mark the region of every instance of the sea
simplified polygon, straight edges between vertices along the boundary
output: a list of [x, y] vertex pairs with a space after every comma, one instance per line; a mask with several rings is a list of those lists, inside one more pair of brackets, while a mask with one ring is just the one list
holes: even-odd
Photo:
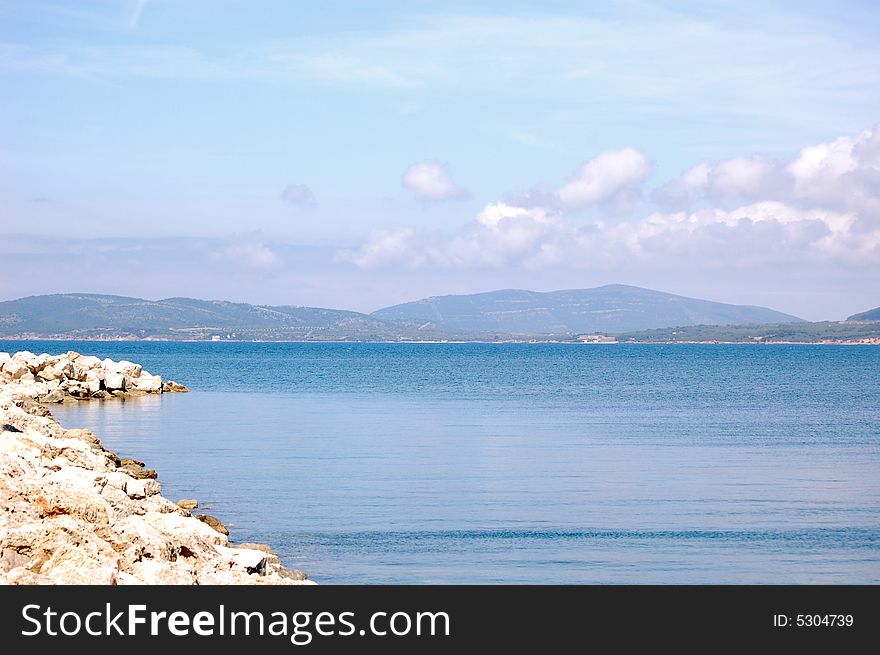
[[68, 342], [0, 342], [0, 351], [75, 352], [140, 362], [148, 371], [187, 385], [192, 392], [51, 407], [64, 427], [91, 427], [109, 448], [157, 469], [164, 494], [174, 500], [192, 497], [229, 527], [233, 541], [268, 543], [288, 566], [305, 570], [318, 584], [532, 584], [699, 584], [880, 583], [880, 347], [849, 345], [679, 345]]

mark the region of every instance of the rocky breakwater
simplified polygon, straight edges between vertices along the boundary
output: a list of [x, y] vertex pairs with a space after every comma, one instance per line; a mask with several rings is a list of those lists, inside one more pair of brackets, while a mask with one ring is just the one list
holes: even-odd
[[168, 392], [186, 392], [188, 388], [173, 381], [164, 382], [161, 376], [144, 371], [140, 365], [129, 361], [115, 361], [81, 354], [71, 351], [61, 355], [36, 354], [25, 351], [13, 354], [0, 352], [0, 372], [5, 380], [15, 382], [20, 386], [19, 392], [36, 401], [44, 403], [55, 403], [70, 400], [105, 399]]
[[53, 418], [44, 403], [72, 399], [103, 398], [178, 390], [129, 362], [115, 362], [70, 353], [59, 356], [0, 353], [0, 584], [308, 584], [304, 573], [286, 568], [269, 548], [258, 544], [232, 545], [222, 525], [214, 526], [163, 496], [155, 473], [136, 460], [116, 456], [88, 429], [65, 429]]

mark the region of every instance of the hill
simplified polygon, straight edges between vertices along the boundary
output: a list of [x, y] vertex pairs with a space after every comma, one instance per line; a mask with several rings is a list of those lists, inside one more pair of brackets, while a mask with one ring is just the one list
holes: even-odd
[[847, 318], [848, 321], [880, 321], [880, 307], [878, 307], [873, 309], [853, 315]]
[[583, 333], [592, 332], [619, 333], [678, 326], [780, 323], [797, 323], [803, 319], [762, 307], [726, 304], [692, 298], [631, 286], [615, 284], [588, 289], [541, 292], [521, 290], [507, 290], [467, 295], [453, 295], [434, 297], [384, 308], [373, 313], [373, 317], [384, 320], [412, 320], [429, 321], [454, 329], [488, 332], [497, 331], [509, 333]]
[[431, 323], [404, 321], [389, 321], [352, 311], [290, 306], [269, 306], [185, 298], [172, 298], [154, 301], [131, 297], [91, 294], [58, 294], [28, 297], [0, 303], [0, 337], [24, 338], [143, 339], [210, 339], [216, 336], [244, 340], [386, 340], [450, 338], [458, 336]]

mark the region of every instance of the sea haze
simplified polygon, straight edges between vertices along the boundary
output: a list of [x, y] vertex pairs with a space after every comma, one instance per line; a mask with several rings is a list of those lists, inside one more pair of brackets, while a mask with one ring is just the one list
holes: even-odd
[[166, 496], [198, 498], [230, 528], [235, 541], [269, 542], [289, 565], [306, 570], [318, 583], [879, 583], [880, 574], [880, 349], [870, 346], [423, 344], [4, 342], [0, 350], [74, 351], [141, 362], [150, 371], [189, 385], [193, 392], [119, 402], [90, 402], [51, 408], [65, 427], [92, 427], [110, 449], [142, 459], [158, 471]]

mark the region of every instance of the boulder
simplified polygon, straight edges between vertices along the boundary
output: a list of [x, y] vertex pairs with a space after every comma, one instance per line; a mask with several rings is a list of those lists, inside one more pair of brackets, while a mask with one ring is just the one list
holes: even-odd
[[126, 484], [125, 492], [131, 499], [142, 499], [159, 494], [161, 491], [161, 485], [154, 479], [130, 479]]
[[99, 373], [103, 372], [101, 365], [101, 360], [93, 356], [79, 356], [73, 363], [73, 372], [71, 377], [79, 381], [83, 381], [90, 377], [96, 379], [100, 379]]
[[63, 356], [50, 367], [62, 378], [72, 378], [74, 373], [74, 366], [72, 361], [67, 356]]
[[29, 414], [39, 417], [51, 418], [51, 412], [42, 404], [28, 397], [22, 397], [16, 401], [16, 405]]
[[127, 466], [122, 466], [121, 468], [134, 478], [139, 480], [148, 479], [155, 480], [158, 476], [157, 472], [153, 469], [148, 469], [139, 467]]
[[78, 399], [85, 399], [90, 396], [90, 392], [87, 386], [78, 382], [66, 384], [66, 387], [62, 387], [70, 397]]
[[65, 430], [63, 436], [66, 439], [78, 439], [88, 444], [92, 448], [101, 448], [101, 440], [96, 437], [94, 432], [86, 428], [74, 428], [70, 430]]
[[199, 503], [196, 499], [184, 499], [177, 501], [177, 505], [183, 509], [187, 510], [191, 510], [197, 508]]
[[125, 390], [125, 377], [123, 373], [114, 371], [105, 371], [103, 382], [104, 388], [111, 391], [118, 390]]
[[0, 552], [0, 571], [7, 572], [15, 568], [27, 565], [31, 558], [22, 554], [17, 550], [10, 548], [3, 548]]
[[78, 367], [89, 370], [101, 367], [101, 361], [98, 357], [92, 356], [82, 356], [82, 355], [77, 358], [75, 363]]
[[241, 548], [232, 548], [218, 545], [214, 548], [228, 561], [230, 569], [237, 569], [243, 572], [261, 575], [265, 575], [267, 566], [268, 554], [260, 550]]
[[177, 543], [186, 545], [191, 552], [197, 553], [201, 552], [207, 554], [207, 549], [214, 553], [213, 545], [228, 545], [228, 540], [225, 535], [213, 529], [204, 523], [187, 516], [179, 514], [150, 512], [144, 515], [144, 521], [149, 525], [168, 535]]
[[41, 400], [49, 392], [49, 388], [45, 382], [34, 381], [28, 384], [27, 392], [28, 396], [36, 400]]
[[63, 515], [70, 515], [88, 523], [106, 525], [109, 521], [109, 508], [106, 502], [94, 493], [86, 493], [56, 487], [44, 489], [40, 492], [35, 492], [29, 499], [39, 510], [43, 517], [53, 517]]
[[84, 386], [88, 389], [90, 396], [101, 390], [101, 382], [100, 378], [96, 372], [90, 369], [86, 374], [84, 380], [82, 381]]
[[308, 574], [300, 570], [296, 569], [290, 569], [283, 566], [277, 573], [280, 577], [291, 580], [296, 581], [304, 582], [308, 580]]
[[0, 581], [10, 585], [52, 585], [56, 583], [47, 576], [41, 575], [23, 567], [18, 567], [9, 571]]
[[59, 403], [63, 402], [64, 398], [64, 393], [58, 388], [47, 391], [45, 396], [41, 400], [45, 403]]
[[192, 564], [188, 564], [179, 559], [175, 560], [173, 564], [165, 561], [157, 561], [147, 558], [143, 558], [126, 567], [120, 574], [120, 584], [155, 585], [182, 585], [191, 586], [200, 582]]
[[36, 373], [42, 370], [50, 363], [51, 357], [48, 353], [42, 353], [29, 363], [31, 370]]
[[[97, 584], [110, 585], [116, 584], [117, 575], [119, 568], [119, 558], [109, 547], [92, 549], [70, 544], [64, 544], [52, 553], [51, 557], [40, 567], [40, 573], [47, 576], [55, 583], [93, 585]], [[97, 549], [98, 553], [90, 552]]]
[[130, 378], [135, 378], [140, 376], [142, 371], [141, 365], [125, 360], [121, 360], [116, 362], [114, 370]]
[[143, 371], [140, 376], [136, 378], [132, 378], [133, 387], [137, 390], [149, 393], [162, 393], [162, 380], [161, 376], [155, 375], [151, 375]]
[[63, 373], [56, 369], [54, 365], [48, 365], [38, 371], [36, 375], [37, 379], [45, 381], [55, 381], [63, 377]]
[[189, 392], [189, 389], [185, 386], [170, 380], [164, 383], [162, 388], [163, 392]]
[[211, 527], [219, 533], [225, 536], [229, 535], [228, 529], [215, 516], [206, 514], [195, 515], [195, 518]]
[[26, 374], [30, 374], [28, 366], [18, 359], [10, 359], [3, 364], [3, 372], [9, 375], [13, 380], [17, 380]]

